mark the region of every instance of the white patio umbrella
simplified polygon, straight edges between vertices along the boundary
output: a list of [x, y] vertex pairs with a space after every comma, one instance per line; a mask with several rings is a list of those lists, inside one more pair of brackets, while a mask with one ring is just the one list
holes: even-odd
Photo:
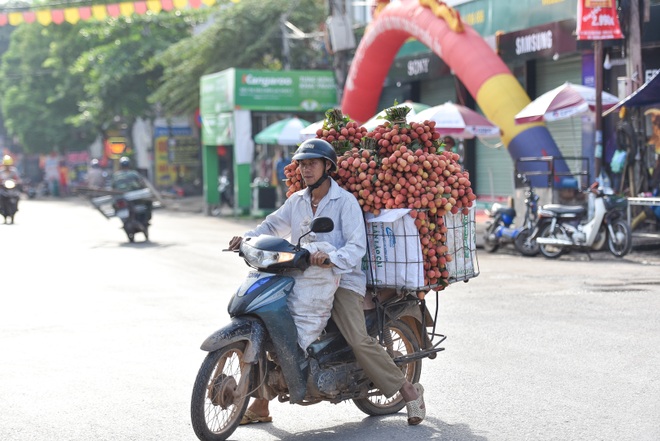
[[448, 135], [460, 139], [470, 139], [476, 137], [492, 138], [501, 136], [499, 127], [477, 112], [465, 106], [449, 102], [423, 110], [410, 118], [412, 121], [421, 123], [427, 120], [435, 122], [435, 130], [442, 135]]
[[[569, 118], [586, 112], [595, 110], [596, 92], [595, 88], [567, 82], [543, 94], [531, 102], [515, 115], [514, 119], [516, 124], [521, 124], [533, 122], [550, 121], [555, 121]], [[602, 92], [601, 98], [603, 111], [615, 106], [619, 102], [619, 98], [606, 92]]]
[[300, 142], [310, 139], [316, 138], [317, 134], [316, 135], [317, 130], [323, 128], [323, 123], [324, 125], [325, 120], [320, 120], [309, 125], [303, 128], [300, 132]]
[[268, 126], [254, 137], [254, 141], [259, 144], [297, 145], [301, 142], [300, 135], [301, 130], [311, 123], [297, 117], [291, 117], [274, 123]]
[[[408, 121], [410, 122], [410, 118], [412, 117], [421, 111], [430, 107], [425, 104], [413, 102], [406, 102], [389, 107], [389, 108], [406, 106], [411, 109], [406, 116]], [[361, 125], [370, 131], [379, 125], [383, 124], [386, 120], [385, 118], [387, 109], [384, 109], [378, 113], [371, 118]]]

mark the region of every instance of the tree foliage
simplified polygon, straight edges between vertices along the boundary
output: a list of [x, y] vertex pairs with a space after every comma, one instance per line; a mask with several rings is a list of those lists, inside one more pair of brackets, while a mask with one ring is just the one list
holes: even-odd
[[87, 21], [72, 25], [66, 23], [44, 27], [38, 24], [23, 24], [12, 33], [9, 48], [4, 54], [0, 68], [0, 101], [7, 133], [17, 137], [26, 152], [45, 153], [54, 148], [62, 151], [86, 148], [103, 129], [117, 120], [130, 124], [138, 117], [151, 117], [153, 112], [147, 98], [156, 88], [163, 68], [149, 61], [158, 53], [183, 38], [190, 36], [194, 25], [198, 24], [207, 13], [203, 11], [191, 11], [184, 14], [135, 15], [128, 18], [110, 18], [104, 21]]
[[7, 134], [17, 138], [26, 153], [45, 153], [55, 148], [61, 151], [85, 149], [99, 133], [118, 120], [130, 126], [137, 117], [151, 118], [158, 112], [174, 116], [192, 113], [199, 105], [200, 76], [229, 68], [280, 69], [287, 65], [292, 69], [329, 68], [329, 63], [320, 32], [315, 38], [288, 39], [288, 57], [285, 51], [281, 19], [287, 20], [306, 33], [318, 32], [325, 16], [324, 0], [242, 0], [237, 3], [221, 0], [214, 8], [177, 12], [140, 15], [57, 25], [23, 24], [12, 31], [8, 49], [4, 52], [0, 66], [0, 104]]
[[[162, 84], [150, 98], [151, 102], [160, 104], [165, 112], [173, 114], [190, 113], [199, 106], [199, 84], [201, 76], [231, 68], [244, 68], [280, 70], [285, 66], [284, 43], [280, 19], [284, 18], [306, 33], [320, 32], [320, 25], [325, 19], [325, 0], [296, 0], [280, 1], [243, 0], [231, 6], [221, 7], [213, 14], [206, 28], [196, 34], [173, 45], [154, 59], [163, 69]], [[289, 39], [289, 68], [294, 69], [327, 69], [330, 64], [321, 35], [314, 38]]]
[[66, 65], [73, 62], [78, 55], [70, 44], [73, 27], [67, 24], [59, 26], [46, 27], [35, 25], [22, 25], [12, 33], [9, 48], [4, 54], [0, 68], [0, 86], [4, 121], [8, 134], [17, 137], [26, 152], [47, 152], [54, 148], [63, 149], [74, 149], [84, 144], [88, 145], [92, 138], [83, 128], [76, 128], [65, 121], [66, 116], [77, 114], [77, 103], [82, 91], [79, 84], [69, 84], [69, 75], [57, 69], [50, 60], [53, 53], [57, 53], [60, 58], [59, 63]]

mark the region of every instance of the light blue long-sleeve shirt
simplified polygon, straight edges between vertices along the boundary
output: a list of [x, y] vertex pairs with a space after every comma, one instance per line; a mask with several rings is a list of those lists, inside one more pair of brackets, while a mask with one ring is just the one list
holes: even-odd
[[267, 216], [263, 222], [254, 229], [245, 233], [244, 237], [253, 237], [264, 234], [285, 238], [290, 237], [291, 242], [295, 244], [303, 233], [308, 232], [311, 221], [316, 217], [330, 217], [334, 223], [334, 230], [328, 233], [311, 233], [310, 237], [316, 235], [314, 240], [327, 242], [335, 247], [336, 251], [329, 253], [330, 259], [334, 265], [332, 270], [341, 277], [339, 286], [350, 290], [364, 296], [366, 292], [366, 276], [361, 267], [362, 260], [366, 252], [366, 233], [362, 209], [354, 196], [340, 187], [335, 181], [331, 179], [331, 187], [328, 193], [320, 202], [315, 215], [312, 211], [311, 202], [311, 194], [309, 189], [301, 190], [291, 195], [279, 209]]

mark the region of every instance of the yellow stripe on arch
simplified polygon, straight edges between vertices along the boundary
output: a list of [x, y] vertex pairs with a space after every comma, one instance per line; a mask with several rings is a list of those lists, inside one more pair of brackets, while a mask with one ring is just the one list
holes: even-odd
[[530, 102], [528, 95], [513, 75], [507, 74], [497, 74], [487, 79], [478, 90], [476, 98], [477, 103], [488, 119], [497, 125], [503, 133], [502, 140], [504, 144], [508, 146], [511, 140], [523, 131], [531, 127], [540, 126], [545, 126], [541, 123], [515, 124], [514, 119], [515, 115]]

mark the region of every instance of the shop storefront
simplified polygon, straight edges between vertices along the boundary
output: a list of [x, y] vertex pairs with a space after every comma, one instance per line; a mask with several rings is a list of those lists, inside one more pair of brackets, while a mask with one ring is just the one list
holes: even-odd
[[223, 173], [230, 177], [233, 188], [235, 214], [247, 213], [254, 209], [254, 185], [265, 180], [268, 187], [270, 170], [266, 164], [274, 162], [274, 156], [284, 149], [290, 150], [293, 146], [271, 146], [255, 145], [254, 135], [276, 120], [295, 115], [313, 122], [323, 117], [325, 111], [337, 106], [335, 77], [333, 71], [263, 71], [230, 68], [224, 71], [202, 77], [200, 85], [201, 94], [200, 111], [202, 126], [202, 156], [204, 195], [207, 215], [220, 205], [220, 195], [218, 191], [218, 177]]
[[153, 173], [155, 186], [165, 192], [172, 192], [179, 195], [188, 194], [197, 194], [200, 186], [199, 179], [201, 175], [201, 163], [199, 138], [195, 132], [195, 129], [187, 118], [177, 117], [179, 118], [157, 118], [154, 123], [154, 132]]

